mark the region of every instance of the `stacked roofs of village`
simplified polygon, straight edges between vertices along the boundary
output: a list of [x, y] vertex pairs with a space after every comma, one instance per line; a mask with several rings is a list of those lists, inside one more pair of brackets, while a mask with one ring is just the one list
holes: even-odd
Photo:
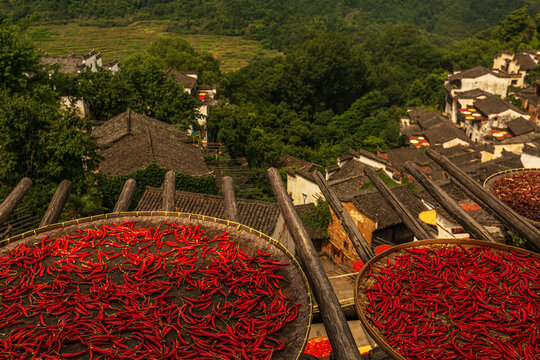
[[116, 73], [119, 69], [120, 65], [119, 61], [116, 59], [109, 64], [103, 65], [102, 60], [102, 55], [94, 50], [88, 53], [88, 54], [77, 56], [74, 52], [68, 56], [54, 56], [46, 54], [41, 58], [41, 65], [58, 66], [58, 71], [62, 73], [72, 73], [76, 74], [79, 73], [86, 68], [89, 68], [92, 72], [96, 72], [100, 68]]

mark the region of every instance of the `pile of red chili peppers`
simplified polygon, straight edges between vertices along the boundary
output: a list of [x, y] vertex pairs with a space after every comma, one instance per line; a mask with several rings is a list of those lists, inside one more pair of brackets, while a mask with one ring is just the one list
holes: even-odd
[[534, 172], [510, 174], [494, 181], [491, 192], [500, 199], [516, 212], [535, 221], [540, 221], [540, 171]]
[[0, 358], [61, 358], [173, 359], [271, 359], [275, 353], [285, 348], [285, 343], [279, 339], [279, 332], [297, 317], [299, 305], [291, 305], [279, 286], [286, 282], [279, 269], [290, 264], [277, 261], [258, 250], [250, 256], [240, 248], [237, 242], [224, 233], [210, 239], [199, 226], [165, 223], [165, 229], [134, 228], [136, 221], [118, 225], [104, 226], [100, 229], [79, 229], [75, 235], [58, 238], [44, 238], [35, 246], [20, 245], [7, 256], [0, 257]]
[[437, 249], [422, 247], [403, 249], [386, 258], [386, 266], [374, 266], [367, 271], [376, 281], [366, 292], [368, 303], [366, 307], [368, 318], [384, 337], [386, 342], [407, 359], [538, 359], [540, 352], [540, 261], [524, 254], [501, 251], [486, 247], [467, 247], [458, 246], [443, 246]]

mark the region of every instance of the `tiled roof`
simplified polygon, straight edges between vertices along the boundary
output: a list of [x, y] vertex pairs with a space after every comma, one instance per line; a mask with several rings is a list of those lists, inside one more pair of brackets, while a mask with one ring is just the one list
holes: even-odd
[[184, 87], [189, 89], [192, 90], [197, 86], [197, 79], [193, 77], [186, 75], [187, 72], [182, 72], [177, 70], [173, 68], [169, 68], [167, 75], [171, 77], [178, 82], [184, 84]]
[[485, 96], [492, 95], [487, 92], [483, 90], [479, 89], [471, 89], [473, 90], [461, 91], [457, 93], [458, 98], [465, 99], [475, 99], [480, 96]]
[[535, 128], [532, 123], [532, 122], [527, 120], [522, 117], [513, 120], [507, 123], [508, 128], [512, 133], [515, 136], [517, 136], [532, 132], [536, 129]]
[[41, 58], [40, 63], [46, 65], [54, 65], [59, 64], [59, 73], [77, 73], [85, 67], [82, 57], [70, 56], [66, 57], [60, 56], [54, 56], [46, 55]]
[[400, 147], [402, 148], [391, 149], [387, 150], [387, 154], [389, 158], [391, 165], [396, 168], [400, 170], [404, 170], [404, 165], [406, 161], [410, 161], [415, 162], [419, 164], [426, 164], [430, 162], [430, 158], [425, 154], [425, 150], [412, 147]]
[[92, 130], [91, 136], [97, 140], [98, 145], [104, 147], [99, 153], [104, 159], [99, 166], [99, 171], [106, 175], [122, 175], [145, 167], [154, 162], [167, 169], [194, 176], [201, 176], [208, 175], [209, 171], [200, 150], [186, 142], [190, 141], [188, 136], [179, 130], [173, 124], [169, 124], [129, 110], [105, 122]]
[[416, 108], [409, 111], [409, 115], [411, 119], [419, 124], [422, 129], [424, 130], [437, 125], [447, 120], [442, 116], [433, 111], [420, 108]]
[[483, 66], [476, 66], [478, 67], [471, 68], [449, 76], [450, 81], [451, 80], [462, 79], [466, 78], [469, 79], [479, 78], [478, 77], [488, 74], [499, 77], [508, 77], [507, 75], [500, 73], [490, 69], [486, 68]]
[[355, 176], [364, 176], [364, 169], [369, 166], [361, 162], [356, 160], [352, 160], [354, 161], [349, 161], [339, 168], [339, 170], [332, 175], [328, 180], [332, 181], [349, 178]]
[[532, 70], [537, 64], [531, 55], [527, 53], [522, 53], [520, 54], [515, 54], [514, 56], [514, 60], [519, 64], [520, 68], [521, 71], [526, 70], [524, 71]]
[[[462, 192], [460, 188], [452, 181], [445, 179], [446, 180], [436, 181], [436, 184], [440, 186], [450, 197], [460, 204], [466, 204], [475, 203], [466, 194]], [[424, 200], [437, 211], [438, 215], [457, 225], [458, 225], [452, 216], [425, 190], [422, 190], [415, 195]], [[503, 226], [495, 218], [483, 209], [468, 211], [468, 214], [479, 223], [484, 226]]]
[[[353, 203], [360, 212], [377, 223], [377, 229], [380, 229], [403, 223], [402, 221], [396, 213], [387, 203], [376, 189], [367, 189], [359, 192], [360, 193], [353, 198]], [[390, 189], [410, 211], [416, 216], [421, 212], [427, 210], [427, 209], [415, 195], [405, 186], [399, 186]]]
[[383, 164], [387, 164], [388, 162], [387, 160], [376, 155], [366, 150], [362, 149], [357, 149], [359, 150], [350, 150], [350, 155], [357, 157], [364, 156], [370, 159]]
[[[329, 236], [326, 233], [325, 229], [320, 228], [311, 226], [307, 221], [303, 221], [304, 226], [311, 240], [320, 239], [328, 239]], [[295, 208], [302, 219], [308, 213], [315, 209], [315, 204], [306, 204], [304, 205], [296, 205]]]
[[[279, 210], [277, 204], [272, 202], [236, 198], [237, 204], [239, 222], [247, 226], [258, 230], [268, 235], [272, 235], [279, 217]], [[223, 199], [219, 196], [178, 191], [175, 194], [175, 207], [176, 211], [198, 214], [220, 218], [225, 218]], [[147, 186], [145, 191], [138, 204], [135, 211], [152, 211], [161, 209], [163, 196], [162, 189]]]
[[498, 172], [523, 167], [521, 160], [521, 156], [503, 150], [501, 157], [496, 159], [481, 163], [481, 162], [473, 164], [469, 166], [464, 166], [461, 168], [470, 175], [477, 180], [482, 183], [490, 176]]
[[485, 99], [479, 99], [474, 102], [474, 107], [478, 109], [482, 113], [486, 116], [495, 114], [499, 114], [508, 110], [512, 110], [520, 114], [525, 115], [529, 115], [515, 106], [504, 100], [494, 95], [487, 95]]
[[286, 172], [290, 175], [294, 177], [298, 176], [299, 175], [313, 182], [315, 182], [315, 180], [312, 173], [315, 169], [316, 165], [311, 164], [311, 165], [304, 166], [300, 168], [296, 169], [287, 169]]
[[429, 141], [430, 145], [437, 145], [442, 144], [455, 139], [459, 139], [465, 142], [469, 143], [471, 142], [464, 132], [455, 126], [455, 125], [446, 119], [438, 124], [429, 128], [424, 131], [425, 136]]

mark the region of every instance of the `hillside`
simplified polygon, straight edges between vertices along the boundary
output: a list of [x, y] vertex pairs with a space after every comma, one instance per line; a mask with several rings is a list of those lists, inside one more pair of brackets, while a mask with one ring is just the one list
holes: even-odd
[[8, 1], [0, 1], [0, 9], [6, 10], [14, 21], [34, 13], [38, 22], [64, 21], [74, 19], [95, 19], [106, 25], [128, 24], [138, 20], [162, 19], [173, 20], [168, 26], [167, 31], [188, 34], [209, 33], [223, 35], [242, 35], [255, 40], [263, 40], [266, 45], [283, 50], [300, 42], [303, 33], [310, 29], [343, 30], [350, 33], [352, 37], [361, 37], [377, 31], [379, 24], [407, 22], [431, 33], [453, 39], [462, 39], [499, 22], [510, 12], [525, 5], [529, 5], [529, 12], [532, 16], [540, 11], [540, 0], [410, 0], [406, 1], [394, 0], [383, 1], [375, 0], [299, 0], [290, 2], [259, 0], [123, 0], [116, 1], [102, 0], [89, 1], [75, 0], [40, 0]]
[[[168, 37], [175, 34], [167, 31], [167, 21], [159, 21], [139, 21], [126, 26], [101, 26], [97, 23], [83, 23], [79, 21], [73, 21], [68, 24], [39, 25], [31, 27], [28, 32], [31, 41], [44, 52], [54, 55], [66, 56], [73, 52], [77, 54], [84, 54], [95, 48], [103, 54], [104, 62], [109, 62], [117, 58], [122, 61], [129, 56], [147, 49], [151, 43], [161, 38]], [[277, 51], [262, 48], [260, 42], [231, 36], [197, 34], [199, 35], [182, 35], [198, 52], [210, 52], [220, 63], [220, 70], [226, 72], [235, 71], [248, 64], [255, 56], [272, 57], [279, 55]]]

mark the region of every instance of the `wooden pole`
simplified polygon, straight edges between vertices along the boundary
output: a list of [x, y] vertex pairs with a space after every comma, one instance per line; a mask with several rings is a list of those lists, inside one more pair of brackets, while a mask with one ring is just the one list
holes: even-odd
[[366, 263], [375, 255], [372, 249], [363, 236], [358, 227], [350, 215], [345, 209], [333, 190], [329, 186], [322, 174], [316, 170], [313, 174], [316, 182], [326, 200], [350, 239], [356, 251], [363, 262]]
[[114, 207], [113, 212], [123, 212], [128, 211], [130, 205], [136, 188], [136, 180], [131, 178], [126, 181], [124, 185], [121, 193]]
[[168, 171], [165, 176], [165, 179], [163, 185], [163, 200], [162, 207], [164, 211], [175, 211], [175, 203], [174, 199], [175, 195], [176, 182], [175, 173], [172, 171]]
[[288, 229], [296, 245], [297, 252], [305, 268], [305, 272], [311, 284], [333, 351], [337, 359], [342, 360], [361, 360], [361, 357], [337, 297], [325, 272], [312, 242], [307, 233], [286, 191], [285, 187], [277, 169], [273, 168], [268, 168], [267, 173], [280, 209]]
[[28, 191], [32, 184], [32, 180], [27, 177], [23, 177], [17, 185], [4, 200], [0, 205], [0, 225], [4, 224], [8, 219], [17, 206], [20, 201]]
[[435, 238], [436, 236], [427, 232], [416, 218], [404, 205], [398, 198], [378, 176], [372, 169], [366, 168], [364, 171], [370, 180], [375, 186], [383, 198], [397, 214], [403, 222], [413, 233], [418, 240]]
[[436, 184], [420, 169], [413, 163], [408, 160], [405, 164], [405, 168], [448, 213], [475, 238], [493, 242], [495, 241], [489, 232], [466, 212], [458, 203]]
[[231, 221], [238, 222], [239, 220], [236, 200], [234, 187], [234, 183], [232, 178], [228, 176], [224, 176], [222, 180], [222, 188], [224, 208], [226, 219]]
[[530, 244], [535, 250], [540, 250], [540, 231], [533, 225], [497, 198], [487, 191], [476, 181], [444, 156], [429, 148], [425, 153], [431, 158], [449, 174], [483, 202], [490, 209], [509, 227]]
[[66, 202], [70, 194], [72, 189], [72, 185], [71, 181], [67, 180], [63, 180], [59, 185], [51, 201], [47, 210], [40, 223], [40, 227], [52, 224], [57, 222], [60, 216]]

